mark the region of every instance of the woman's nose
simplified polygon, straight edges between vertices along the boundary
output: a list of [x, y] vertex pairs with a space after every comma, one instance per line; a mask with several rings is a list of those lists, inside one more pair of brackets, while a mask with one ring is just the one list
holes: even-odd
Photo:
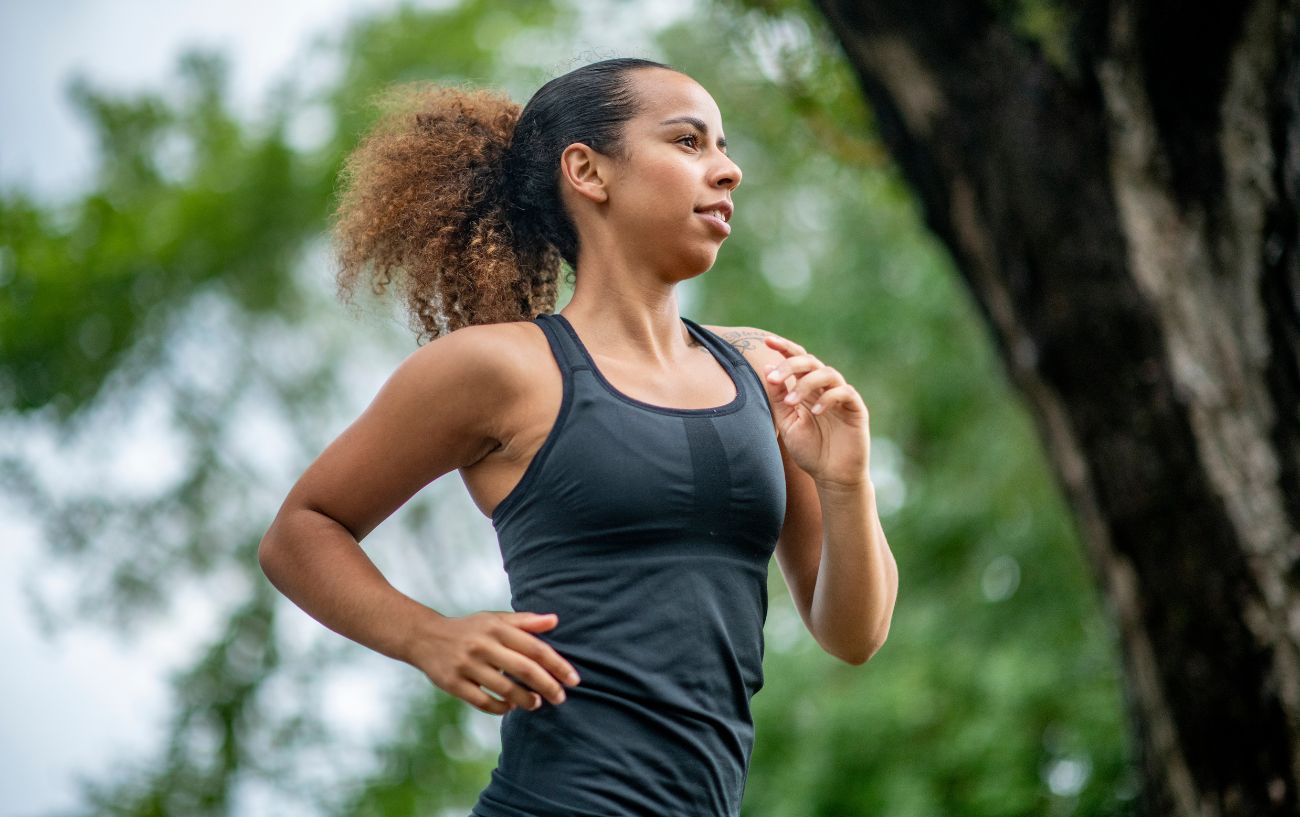
[[736, 163], [724, 154], [724, 160], [720, 166], [715, 172], [715, 183], [733, 189], [739, 185], [743, 176], [741, 169]]

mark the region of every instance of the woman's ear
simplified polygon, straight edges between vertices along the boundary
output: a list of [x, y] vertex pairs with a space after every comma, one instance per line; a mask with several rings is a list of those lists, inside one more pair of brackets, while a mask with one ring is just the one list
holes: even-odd
[[577, 194], [594, 202], [602, 203], [608, 199], [608, 192], [606, 188], [605, 167], [606, 158], [584, 143], [574, 143], [566, 147], [561, 156], [561, 170], [562, 180]]

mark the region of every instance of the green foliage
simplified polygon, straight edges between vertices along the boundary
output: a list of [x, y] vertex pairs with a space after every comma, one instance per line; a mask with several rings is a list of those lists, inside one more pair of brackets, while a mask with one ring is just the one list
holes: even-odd
[[321, 200], [302, 187], [302, 175], [276, 121], [260, 133], [236, 121], [225, 107], [224, 64], [212, 56], [191, 55], [183, 61], [177, 79], [177, 103], [151, 92], [129, 100], [110, 99], [81, 81], [74, 86], [72, 100], [96, 133], [102, 156], [97, 182], [82, 200], [43, 209], [20, 194], [6, 196], [0, 206], [0, 236], [12, 277], [0, 307], [0, 390], [18, 412], [51, 406], [64, 421], [94, 401], [111, 373], [139, 381], [166, 351], [158, 343], [173, 327], [164, 325], [203, 293], [216, 291], [250, 314], [286, 309], [293, 290], [283, 285], [291, 263], [322, 219]]
[[[322, 722], [316, 683], [356, 651], [295, 647], [285, 634], [286, 607], [255, 567], [255, 545], [292, 478], [339, 428], [330, 413], [356, 385], [341, 365], [357, 341], [330, 332], [319, 316], [334, 309], [320, 252], [341, 159], [374, 114], [367, 101], [386, 84], [411, 78], [498, 85], [522, 100], [580, 50], [582, 14], [550, 3], [493, 4], [479, 0], [442, 11], [403, 9], [355, 21], [339, 43], [321, 42], [317, 53], [339, 60], [337, 78], [317, 89], [287, 82], [260, 122], [228, 110], [222, 60], [191, 55], [165, 90], [117, 99], [79, 83], [72, 96], [99, 140], [102, 164], [93, 188], [71, 203], [43, 203], [15, 190], [0, 195], [0, 393], [12, 417], [47, 426], [102, 428], [130, 415], [139, 397], [162, 390], [185, 454], [180, 477], [153, 497], [129, 496], [110, 483], [79, 493], [44, 486], [33, 464], [13, 455], [0, 460], [0, 484], [45, 520], [48, 558], [78, 575], [77, 613], [125, 630], [149, 614], [162, 615], [187, 586], [232, 602], [211, 642], [175, 680], [175, 708], [163, 751], [84, 789], [87, 815], [234, 815], [248, 786], [271, 788], [338, 816], [463, 813], [487, 779], [496, 753], [475, 743], [471, 708], [420, 679], [397, 707], [400, 726], [373, 750], [372, 766], [323, 787], [309, 764], [338, 745]], [[745, 173], [730, 237], [712, 271], [686, 286], [685, 313], [707, 323], [760, 327], [796, 339], [855, 383], [872, 412], [873, 471], [902, 584], [889, 642], [870, 663], [853, 668], [823, 654], [803, 629], [774, 566], [765, 687], [754, 699], [758, 735], [743, 813], [755, 816], [1128, 815], [1134, 786], [1127, 767], [1114, 647], [1070, 522], [1025, 410], [1010, 389], [979, 317], [878, 140], [849, 69], [820, 19], [800, 3], [705, 6], [659, 37], [661, 58], [698, 78], [720, 103], [732, 152]], [[234, 450], [249, 431], [250, 406], [282, 418], [292, 460], [275, 479]], [[412, 542], [446, 542], [445, 521], [423, 496], [404, 513]], [[196, 346], [220, 354], [210, 371], [195, 371], [181, 351]], [[296, 137], [304, 121], [324, 122], [311, 146]], [[423, 553], [453, 574], [455, 559]]]

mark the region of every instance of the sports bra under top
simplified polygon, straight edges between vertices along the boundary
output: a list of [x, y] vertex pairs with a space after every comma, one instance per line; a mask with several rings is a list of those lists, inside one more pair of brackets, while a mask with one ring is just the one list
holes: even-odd
[[694, 321], [682, 318], [688, 330], [718, 361], [733, 381], [736, 396], [723, 406], [695, 409], [660, 407], [622, 394], [606, 380], [565, 316], [541, 313], [534, 320], [544, 332], [563, 377], [563, 397], [555, 423], [518, 483], [492, 513], [515, 610], [558, 614], [556, 627], [535, 634], [575, 666], [582, 679], [558, 706], [544, 700], [538, 710], [514, 709], [501, 717], [501, 755], [473, 810], [478, 817], [738, 817], [755, 736], [749, 700], [763, 685], [764, 626], [768, 608], [768, 567], [785, 514], [786, 487], [771, 411], [761, 378], [738, 350]]

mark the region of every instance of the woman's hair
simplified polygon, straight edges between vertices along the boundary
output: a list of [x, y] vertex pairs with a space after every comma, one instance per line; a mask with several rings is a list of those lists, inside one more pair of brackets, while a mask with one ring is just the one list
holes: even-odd
[[394, 85], [377, 97], [381, 115], [345, 162], [334, 231], [340, 297], [349, 298], [360, 276], [368, 272], [373, 293], [382, 294], [397, 273], [418, 344], [470, 324], [524, 320], [554, 309], [562, 260], [576, 270], [579, 244], [577, 229], [559, 194], [559, 155], [575, 141], [618, 159], [626, 158], [622, 126], [641, 110], [629, 74], [639, 68], [677, 69], [651, 60], [619, 57], [589, 64], [546, 82], [522, 109], [501, 92], [425, 83]]

